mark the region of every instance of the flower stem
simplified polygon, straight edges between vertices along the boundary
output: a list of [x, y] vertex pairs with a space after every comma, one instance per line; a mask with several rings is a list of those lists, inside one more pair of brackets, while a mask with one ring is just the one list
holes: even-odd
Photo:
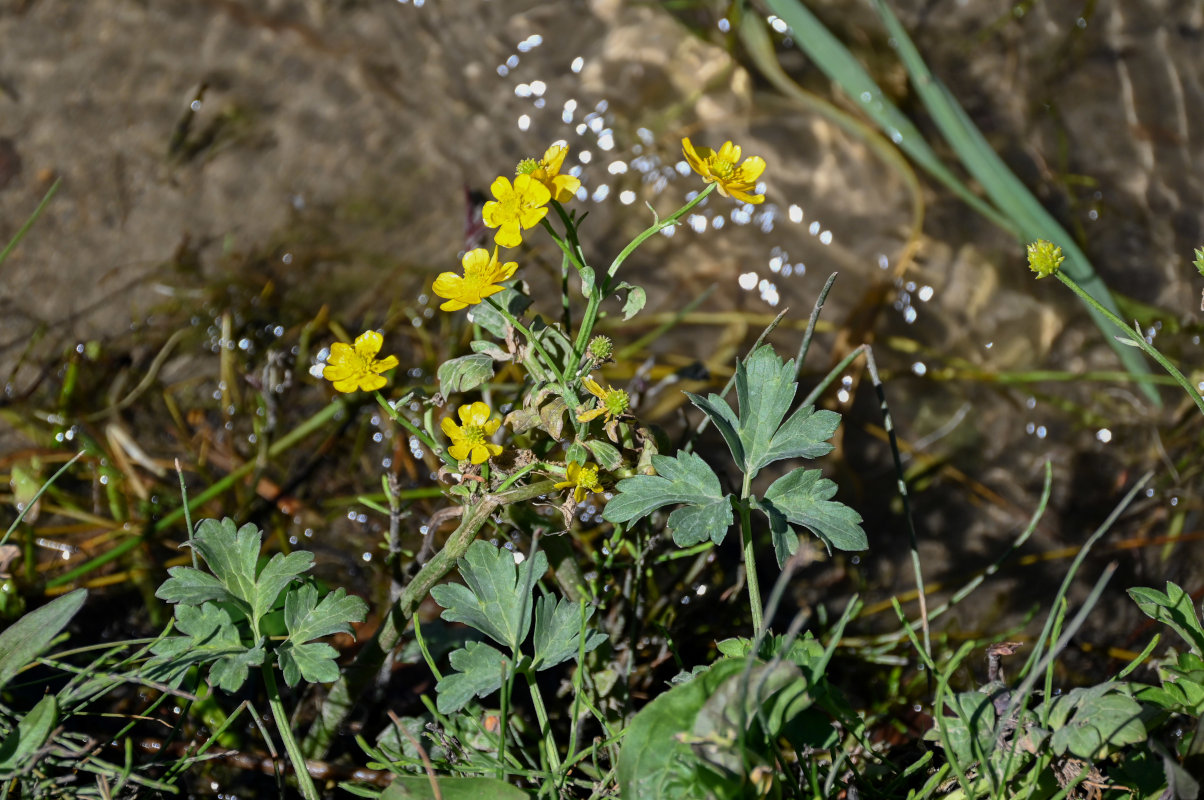
[[663, 229], [675, 224], [687, 213], [699, 204], [716, 188], [717, 184], [711, 182], [704, 190], [668, 217], [656, 220], [654, 224], [635, 237], [616, 257], [609, 267], [606, 275], [591, 293], [574, 348], [574, 365], [580, 362], [596, 323], [601, 302], [609, 293], [611, 281], [625, 260], [646, 240]]
[[762, 605], [751, 524], [751, 482], [749, 476], [744, 474], [741, 496], [738, 505], [740, 515], [741, 535], [746, 577], [754, 637], [760, 634], [764, 623]]
[[1132, 329], [1114, 313], [1103, 306], [1061, 270], [1053, 274], [1083, 300], [1123, 331], [1131, 341], [1159, 364], [1191, 397], [1200, 411], [1204, 414], [1204, 397], [1175, 366], [1142, 336]]
[[306, 761], [291, 730], [290, 723], [281, 700], [272, 665], [265, 663], [261, 669], [267, 691], [269, 704], [275, 721], [278, 733], [283, 742], [290, 761], [293, 767], [301, 794], [308, 800], [319, 800], [319, 796], [308, 771]]
[[391, 418], [416, 437], [432, 452], [440, 456], [444, 463], [454, 470], [459, 466], [456, 460], [440, 446], [436, 443], [430, 435], [410, 421], [403, 414], [384, 398], [380, 392], [376, 390], [375, 395], [378, 402]]
[[548, 367], [560, 382], [564, 382], [563, 372], [528, 327], [524, 325], [511, 313], [490, 297], [485, 300], [505, 318], [516, 330], [520, 331], [543, 359]]
[[553, 732], [548, 723], [548, 718], [545, 706], [533, 672], [529, 670], [523, 670], [523, 674], [527, 681], [538, 723], [543, 736], [548, 764], [551, 772], [558, 774], [561, 768], [561, 763], [557, 749]]

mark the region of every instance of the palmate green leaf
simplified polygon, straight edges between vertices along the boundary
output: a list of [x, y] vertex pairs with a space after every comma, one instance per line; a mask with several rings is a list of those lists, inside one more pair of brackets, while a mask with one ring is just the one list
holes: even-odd
[[248, 523], [239, 529], [231, 518], [220, 520], [207, 519], [200, 522], [191, 543], [204, 559], [213, 575], [188, 567], [174, 567], [169, 570], [170, 577], [157, 589], [156, 596], [168, 602], [195, 605], [208, 601], [226, 601], [234, 603], [256, 622], [270, 610], [283, 588], [312, 566], [313, 554], [307, 551], [298, 551], [288, 555], [276, 554], [262, 568], [258, 570], [259, 553], [262, 535], [257, 526]]
[[668, 523], [674, 542], [680, 546], [689, 546], [709, 539], [717, 544], [722, 541], [734, 521], [729, 496], [723, 494], [718, 478], [701, 457], [693, 453], [680, 452], [674, 457], [654, 455], [651, 462], [658, 474], [653, 476], [641, 475], [621, 480], [616, 486], [616, 495], [608, 503], [603, 515], [606, 520], [613, 522], [633, 522], [662, 507], [677, 504], [686, 504], [669, 515]]
[[996, 722], [996, 712], [990, 695], [980, 692], [973, 691], [946, 695], [944, 705], [947, 712], [939, 724], [944, 726], [951, 755], [964, 765], [977, 760], [981, 756], [990, 754], [994, 747], [994, 729]]
[[[587, 605], [583, 617], [579, 605], [564, 598], [557, 599], [546, 595], [539, 598], [536, 604], [533, 642], [535, 654], [531, 665], [537, 670], [544, 670], [577, 657], [579, 652], [582, 627], [593, 615], [594, 607]], [[586, 628], [585, 652], [591, 652], [607, 639], [606, 633]]]
[[516, 566], [513, 552], [476, 539], [469, 547], [464, 557], [457, 561], [465, 585], [447, 584], [434, 587], [430, 594], [444, 610], [441, 616], [444, 620], [464, 623], [482, 632], [514, 653], [530, 631], [532, 606], [531, 591], [536, 579], [547, 571], [547, 556], [542, 552], [536, 552], [534, 557]]
[[211, 663], [209, 681], [229, 693], [237, 692], [246, 681], [250, 667], [263, 665], [266, 652], [262, 642], [244, 641], [228, 610], [215, 603], [207, 602], [199, 606], [180, 604], [175, 607], [176, 627], [183, 635], [163, 638], [149, 648], [154, 655], [148, 665], [148, 675], [155, 679], [171, 684], [178, 682], [191, 666]]
[[436, 685], [438, 712], [445, 714], [454, 713], [464, 707], [474, 696], [484, 698], [500, 688], [511, 667], [511, 659], [495, 648], [483, 642], [469, 642], [464, 648], [454, 651], [449, 657], [449, 664], [456, 671], [443, 677]]
[[783, 363], [771, 346], [765, 344], [736, 366], [738, 414], [718, 395], [713, 393], [704, 398], [686, 392], [692, 403], [708, 416], [724, 438], [737, 464], [751, 479], [764, 467], [779, 460], [799, 457], [814, 458], [827, 454], [833, 448], [825, 441], [833, 435], [839, 423], [839, 415], [830, 411], [816, 411], [810, 406], [799, 409], [783, 423], [784, 418], [796, 395], [795, 366], [793, 359]]
[[868, 543], [859, 514], [844, 504], [829, 500], [837, 491], [837, 486], [831, 481], [823, 478], [820, 470], [796, 469], [774, 482], [756, 504], [768, 517], [780, 566], [797, 548], [797, 538], [786, 522], [807, 527], [829, 547], [847, 551], [867, 550]]
[[362, 622], [366, 616], [368, 606], [360, 597], [347, 595], [341, 587], [317, 601], [317, 587], [307, 584], [285, 595], [285, 625], [290, 635], [277, 651], [277, 657], [287, 684], [294, 687], [303, 676], [308, 682], [327, 683], [338, 679], [339, 673], [337, 663], [338, 651], [325, 643], [312, 643], [312, 640], [337, 633], [353, 633], [350, 622]]
[[1204, 632], [1192, 598], [1176, 584], [1168, 581], [1166, 585], [1167, 591], [1163, 593], [1151, 588], [1137, 587], [1129, 589], [1128, 593], [1146, 615], [1172, 628], [1191, 646], [1192, 652], [1199, 656], [1204, 656]]

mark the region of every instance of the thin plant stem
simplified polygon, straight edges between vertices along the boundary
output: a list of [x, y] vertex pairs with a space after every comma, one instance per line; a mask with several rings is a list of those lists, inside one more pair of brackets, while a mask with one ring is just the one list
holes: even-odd
[[273, 668], [270, 664], [264, 664], [262, 669], [263, 678], [267, 689], [269, 706], [272, 712], [278, 732], [295, 772], [299, 789], [306, 800], [319, 800], [319, 796], [307, 768], [306, 761], [291, 730], [290, 721], [282, 703]]
[[546, 708], [534, 674], [530, 669], [523, 671], [532, 698], [533, 706], [540, 729], [543, 736], [547, 760], [551, 772], [555, 774], [559, 773], [561, 768], [561, 762], [557, 751], [554, 734], [550, 726]]
[[670, 216], [663, 219], [657, 218], [652, 225], [633, 239], [612, 262], [601, 285], [596, 285], [588, 301], [583, 321], [574, 348], [573, 363], [579, 363], [596, 323], [601, 302], [608, 295], [611, 281], [624, 261], [636, 248], [653, 235], [665, 228], [675, 224], [687, 213], [699, 204], [716, 188], [717, 184], [711, 183], [701, 192]]
[[756, 556], [752, 533], [750, 507], [751, 481], [747, 473], [743, 477], [741, 496], [738, 504], [740, 516], [741, 532], [746, 578], [754, 635], [760, 635], [764, 625], [763, 610], [756, 565]]
[[438, 445], [430, 435], [409, 420], [387, 400], [383, 396], [380, 392], [376, 390], [375, 396], [378, 403], [392, 419], [421, 441], [431, 452], [439, 456], [447, 466], [455, 469], [459, 466], [455, 458], [450, 455], [444, 448]]
[[1204, 414], [1204, 397], [1176, 367], [1140, 334], [1131, 328], [1118, 316], [1100, 303], [1083, 289], [1079, 285], [1073, 278], [1059, 270], [1053, 274], [1076, 294], [1079, 298], [1125, 333], [1128, 339], [1158, 363], [1185, 391], [1194, 402], [1199, 410]]
[[492, 298], [485, 298], [487, 302], [499, 313], [517, 330], [521, 332], [536, 351], [543, 359], [547, 366], [560, 382], [564, 383], [564, 377], [561, 370], [529, 328], [522, 323], [510, 312]]

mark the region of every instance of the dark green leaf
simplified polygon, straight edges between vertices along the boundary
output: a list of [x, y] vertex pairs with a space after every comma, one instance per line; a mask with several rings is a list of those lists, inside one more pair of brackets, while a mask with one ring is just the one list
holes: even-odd
[[87, 596], [86, 589], [77, 589], [52, 601], [24, 615], [0, 634], [0, 687], [4, 686], [48, 647], [50, 643], [62, 630], [82, 606]]
[[641, 475], [622, 480], [616, 486], [617, 495], [609, 501], [603, 517], [612, 522], [633, 522], [666, 505], [688, 504], [671, 514], [668, 523], [675, 542], [682, 546], [710, 539], [717, 543], [721, 542], [733, 521], [729, 498], [722, 493], [718, 477], [698, 455], [682, 451], [674, 457], [652, 455], [652, 464], [658, 474], [654, 476]]
[[[1054, 699], [1051, 712], [1069, 707], [1071, 716], [1054, 731], [1050, 744], [1053, 750], [1060, 755], [1066, 753], [1090, 761], [1101, 759], [1127, 745], [1144, 741], [1147, 736], [1140, 705], [1130, 697], [1118, 691], [1091, 691], [1102, 687], [1093, 687], [1088, 690], [1073, 690]], [[1063, 712], [1058, 714], [1050, 713], [1051, 727], [1055, 716], [1061, 720], [1067, 715]], [[1103, 688], [1108, 689], [1109, 685], [1104, 683]]]
[[367, 605], [361, 597], [347, 594], [344, 588], [337, 588], [317, 602], [317, 588], [311, 584], [306, 584], [285, 595], [285, 621], [290, 641], [305, 642], [337, 633], [353, 633], [350, 622], [363, 622], [367, 613]]
[[622, 465], [622, 458], [619, 450], [605, 441], [591, 439], [586, 441], [585, 445], [592, 453], [599, 466], [605, 471], [614, 471]]
[[791, 458], [818, 458], [832, 451], [832, 446], [827, 440], [833, 436], [840, 422], [840, 415], [835, 412], [827, 410], [816, 411], [812, 405], [797, 409], [774, 435], [762, 466], [781, 460]]
[[438, 368], [437, 375], [441, 392], [446, 395], [470, 391], [491, 379], [494, 374], [494, 359], [491, 355], [483, 353], [474, 353], [445, 361]]
[[1128, 593], [1146, 615], [1173, 628], [1191, 647], [1195, 655], [1204, 656], [1204, 632], [1191, 597], [1177, 585], [1168, 581], [1166, 594], [1153, 589], [1142, 587], [1131, 588]]
[[482, 642], [469, 642], [464, 648], [453, 652], [449, 657], [449, 662], [455, 672], [447, 675], [436, 684], [437, 706], [440, 713], [450, 714], [460, 710], [475, 696], [483, 698], [500, 688], [511, 665], [511, 659], [495, 648]]
[[228, 611], [215, 603], [205, 603], [200, 606], [181, 604], [175, 607], [176, 629], [185, 635], [163, 638], [150, 647], [155, 657], [148, 663], [151, 678], [175, 684], [192, 665], [211, 663], [210, 682], [231, 694], [241, 688], [248, 675], [249, 667], [262, 665], [265, 655], [262, 643], [244, 640]]
[[590, 652], [607, 639], [606, 634], [589, 628], [584, 625], [593, 616], [594, 607], [586, 604], [583, 615], [580, 606], [563, 598], [557, 599], [550, 596], [541, 596], [536, 604], [533, 642], [534, 648], [533, 668], [543, 670], [578, 657], [582, 628], [586, 632], [585, 652]]
[[[471, 320], [479, 325], [500, 340], [505, 340], [509, 324], [507, 320], [487, 302], [482, 302], [469, 310]], [[531, 299], [512, 288], [508, 288], [488, 298], [506, 309], [515, 317], [520, 317], [525, 310], [531, 303]], [[510, 287], [518, 285], [519, 281], [510, 282]]]
[[469, 547], [464, 558], [457, 560], [465, 585], [447, 584], [434, 587], [430, 595], [445, 609], [441, 616], [448, 621], [462, 622], [484, 633], [514, 653], [530, 631], [532, 606], [531, 591], [535, 582], [547, 569], [547, 556], [537, 551], [534, 557], [517, 566], [512, 552], [477, 539]]
[[302, 677], [310, 683], [330, 683], [338, 680], [340, 674], [336, 659], [340, 653], [329, 644], [318, 642], [299, 644], [289, 640], [277, 650], [277, 657], [286, 683], [290, 686], [296, 686]]
[[837, 488], [833, 482], [823, 478], [820, 470], [806, 470], [799, 468], [776, 480], [756, 504], [770, 518], [771, 530], [782, 531], [785, 520], [809, 529], [831, 548], [849, 551], [865, 550], [868, 546], [868, 540], [860, 525], [861, 517], [852, 509], [840, 503], [829, 500], [836, 492]]
[[945, 708], [953, 715], [946, 714], [940, 722], [933, 725], [943, 724], [948, 738], [948, 746], [957, 760], [965, 765], [991, 753], [994, 747], [994, 728], [996, 721], [996, 712], [990, 695], [981, 692], [973, 691], [948, 695], [944, 699]]
[[46, 695], [20, 719], [17, 725], [0, 744], [0, 774], [8, 773], [16, 769], [29, 767], [39, 751], [47, 741], [58, 721], [58, 709], [56, 695]]
[[[482, 777], [437, 777], [401, 775], [396, 777], [380, 795], [381, 800], [468, 800], [529, 800], [529, 795], [518, 788], [496, 778]], [[438, 795], [432, 786], [432, 779], [438, 784]]]

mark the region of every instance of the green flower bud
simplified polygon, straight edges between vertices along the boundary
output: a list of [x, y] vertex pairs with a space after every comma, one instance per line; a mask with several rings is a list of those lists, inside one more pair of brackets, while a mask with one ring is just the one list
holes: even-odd
[[613, 354], [613, 343], [607, 336], [599, 335], [591, 339], [588, 346], [588, 351], [591, 357], [596, 361], [601, 362], [609, 360]]
[[1061, 248], [1045, 240], [1039, 240], [1028, 245], [1027, 250], [1028, 261], [1030, 270], [1035, 273], [1039, 279], [1055, 274], [1064, 260]]

